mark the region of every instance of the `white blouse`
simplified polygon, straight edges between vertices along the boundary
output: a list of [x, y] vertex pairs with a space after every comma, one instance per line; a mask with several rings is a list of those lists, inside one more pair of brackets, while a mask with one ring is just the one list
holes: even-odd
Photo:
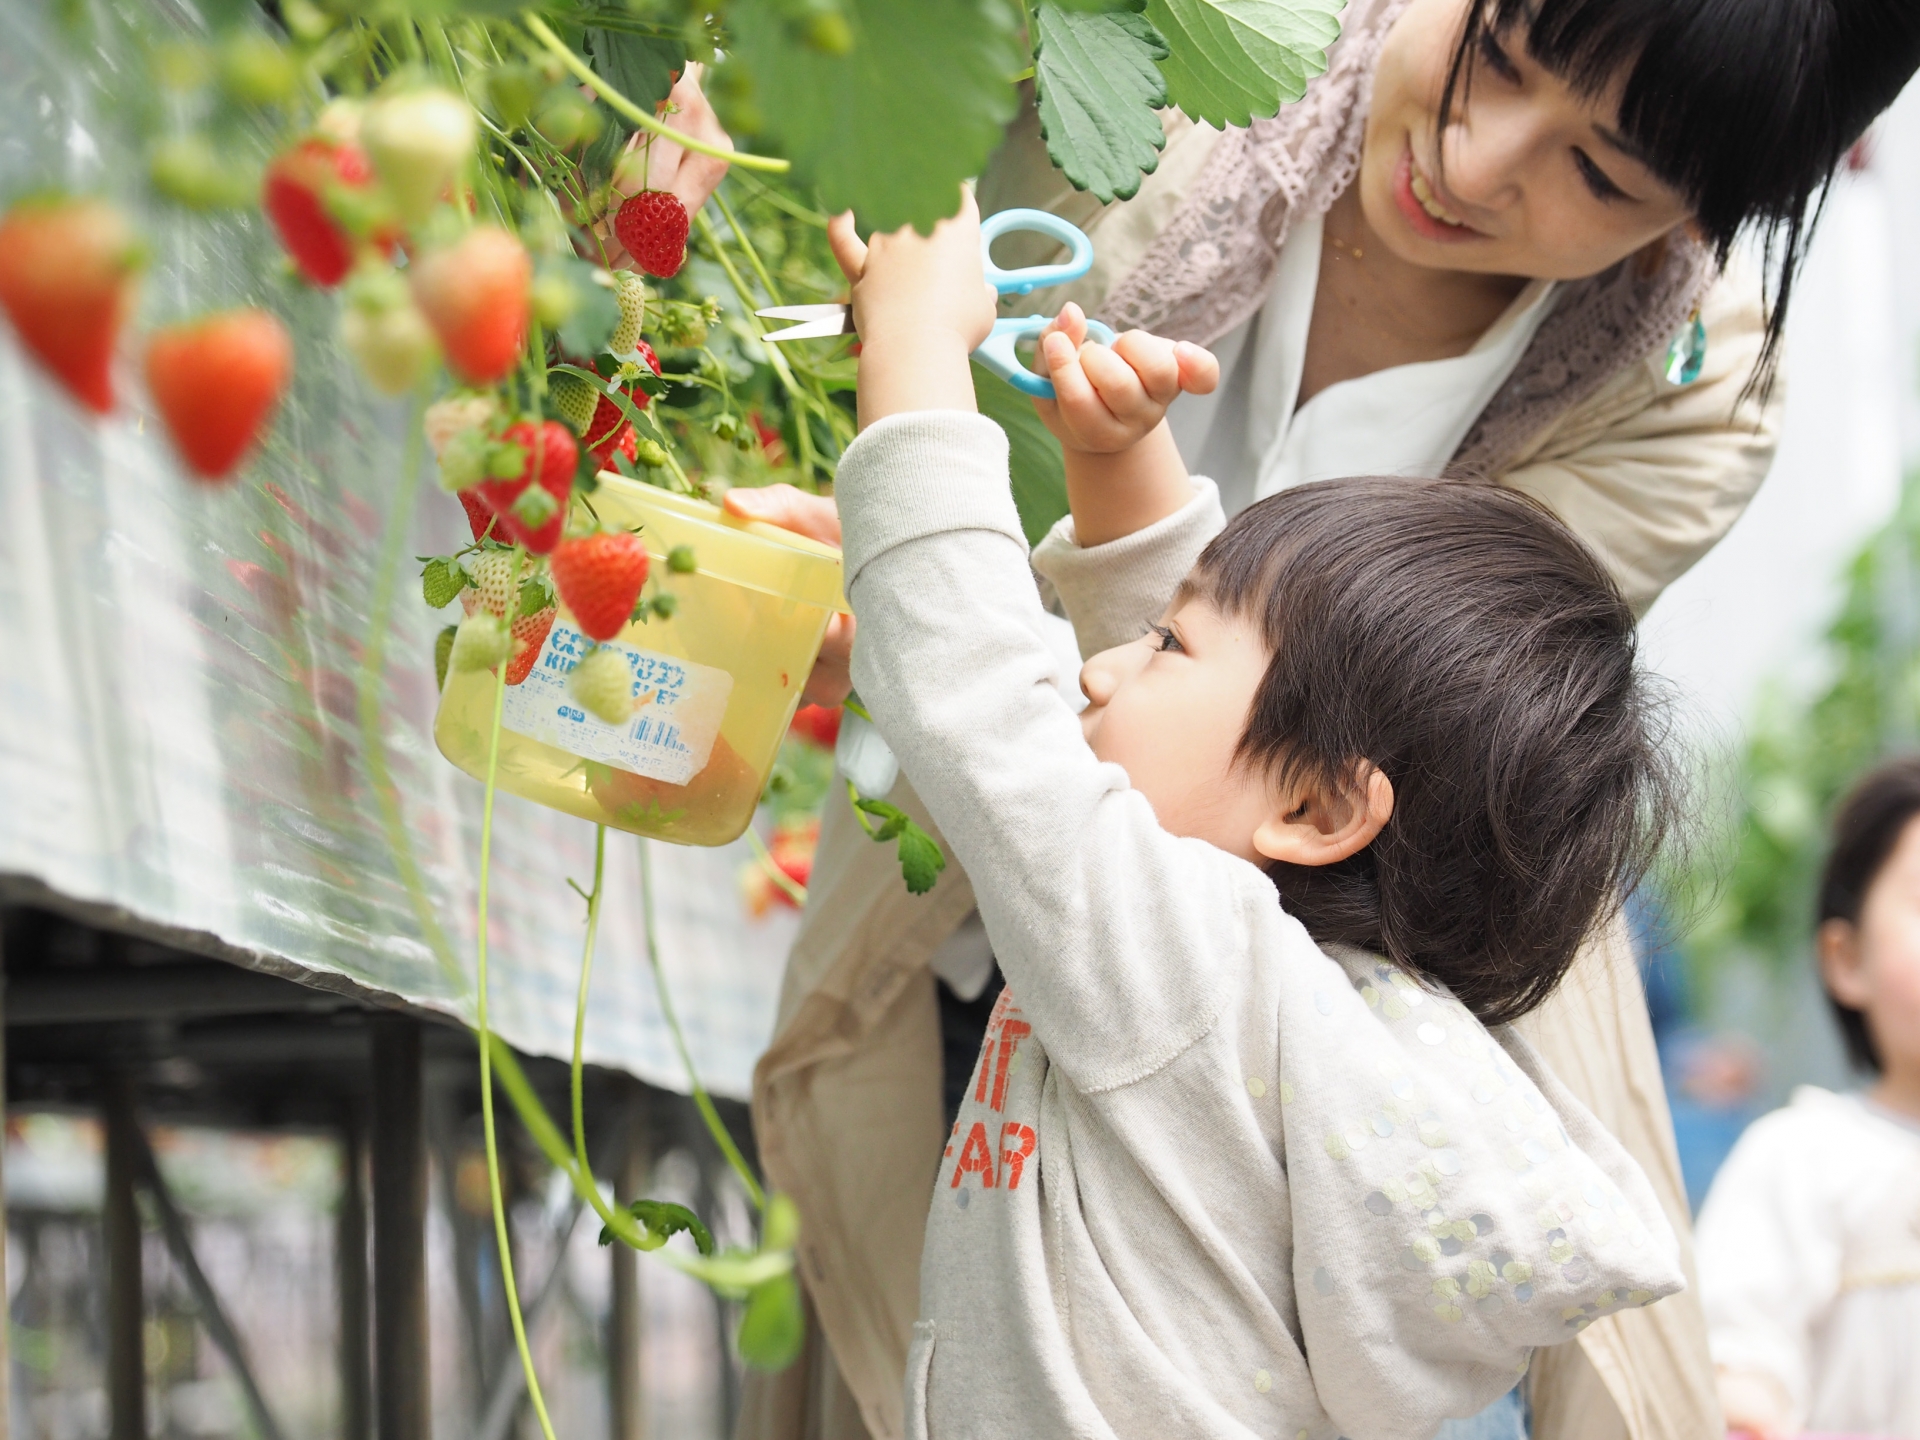
[[1296, 408], [1320, 268], [1324, 221], [1316, 216], [1295, 228], [1282, 248], [1268, 301], [1259, 313], [1212, 346], [1222, 365], [1222, 384], [1209, 396], [1183, 396], [1168, 413], [1174, 438], [1190, 470], [1215, 479], [1228, 514], [1295, 484], [1351, 474], [1439, 475], [1471, 426], [1517, 364], [1545, 315], [1556, 282], [1532, 280], [1468, 352], [1458, 357], [1394, 367], [1330, 386]]
[[1920, 1125], [1861, 1098], [1807, 1086], [1795, 1091], [1791, 1104], [1756, 1121], [1739, 1140], [1715, 1179], [1696, 1226], [1698, 1272], [1714, 1363], [1777, 1397], [1776, 1423], [1789, 1435], [1799, 1430], [1915, 1440], [1920, 1432]]

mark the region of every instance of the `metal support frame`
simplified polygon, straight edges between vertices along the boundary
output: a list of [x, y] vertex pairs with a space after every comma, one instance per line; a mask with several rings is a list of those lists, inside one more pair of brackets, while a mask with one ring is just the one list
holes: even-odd
[[430, 1359], [425, 1236], [427, 1213], [427, 1155], [424, 1120], [421, 1022], [411, 1017], [387, 1014], [372, 1019], [372, 1159], [374, 1385], [378, 1440], [431, 1440]]
[[107, 1277], [107, 1383], [111, 1440], [147, 1440], [146, 1387], [143, 1341], [144, 1305], [142, 1263], [142, 1228], [135, 1195], [141, 1145], [134, 1113], [132, 1081], [123, 1070], [105, 1068], [99, 1073], [105, 1126], [105, 1186], [103, 1222]]
[[198, 1261], [187, 1226], [156, 1163], [149, 1143], [135, 1116], [131, 1127], [132, 1141], [136, 1148], [136, 1178], [150, 1196], [168, 1251], [186, 1281], [200, 1314], [201, 1324], [235, 1373], [256, 1432], [264, 1440], [284, 1440], [284, 1435], [265, 1399], [240, 1339]]
[[340, 1131], [342, 1185], [336, 1215], [337, 1303], [338, 1308], [341, 1418], [339, 1433], [343, 1440], [373, 1440], [372, 1377], [367, 1240], [366, 1140], [364, 1119], [358, 1111], [348, 1111]]

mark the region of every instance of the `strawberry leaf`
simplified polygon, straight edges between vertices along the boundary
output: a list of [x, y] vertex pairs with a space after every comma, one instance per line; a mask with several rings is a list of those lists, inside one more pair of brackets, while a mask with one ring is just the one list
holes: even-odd
[[1160, 62], [1170, 101], [1191, 118], [1219, 127], [1247, 125], [1252, 118], [1274, 116], [1280, 104], [1301, 99], [1308, 80], [1326, 69], [1326, 50], [1340, 32], [1336, 17], [1345, 0], [1148, 0], [1145, 14], [1170, 48], [1168, 57]]
[[425, 602], [431, 609], [441, 609], [455, 599], [468, 583], [468, 578], [464, 569], [456, 563], [444, 557], [436, 557], [427, 561], [422, 572], [422, 591]]
[[961, 180], [980, 172], [1018, 106], [1012, 76], [1028, 63], [1014, 21], [1014, 7], [995, 0], [844, 0], [840, 7], [854, 43], [841, 54], [796, 43], [783, 0], [738, 0], [727, 9], [731, 59], [723, 69], [743, 74], [715, 76], [717, 89], [741, 83], [768, 136], [791, 158], [801, 187], [817, 187], [817, 205], [829, 213], [853, 208], [864, 227], [886, 232], [910, 223], [924, 232], [956, 210]]
[[745, 1362], [763, 1371], [784, 1370], [797, 1356], [805, 1340], [805, 1327], [796, 1278], [788, 1272], [762, 1284], [750, 1292], [737, 1335], [738, 1351]]
[[[628, 1213], [644, 1228], [648, 1242], [642, 1248], [657, 1249], [674, 1234], [684, 1232], [691, 1235], [701, 1256], [711, 1256], [714, 1252], [714, 1240], [709, 1230], [689, 1208], [675, 1203], [640, 1199], [627, 1205]], [[610, 1229], [603, 1226], [598, 1240], [602, 1246], [610, 1245], [616, 1237]]]
[[686, 63], [686, 44], [681, 40], [589, 27], [584, 33], [584, 47], [594, 71], [635, 105], [650, 113], [667, 98], [677, 75]]
[[1090, 13], [1061, 8], [1054, 0], [1042, 0], [1035, 10], [1037, 103], [1041, 128], [1051, 158], [1072, 184], [1106, 202], [1136, 194], [1144, 174], [1154, 171], [1166, 138], [1156, 111], [1167, 103], [1167, 86], [1155, 62], [1169, 58], [1169, 47], [1144, 14]]
[[547, 268], [562, 275], [575, 299], [575, 307], [558, 329], [559, 343], [569, 355], [591, 356], [605, 350], [621, 317], [618, 304], [610, 290], [592, 280], [593, 267], [577, 257], [558, 257], [547, 262]]
[[521, 583], [515, 618], [522, 618], [536, 614], [555, 603], [553, 593], [544, 582], [536, 578], [529, 578]]
[[917, 895], [930, 891], [947, 864], [939, 846], [928, 833], [908, 819], [899, 836], [898, 853], [904, 881], [910, 893]]
[[1008, 437], [1012, 492], [1029, 545], [1037, 545], [1068, 510], [1061, 448], [1025, 396], [975, 364], [973, 378], [980, 412], [1000, 425]]

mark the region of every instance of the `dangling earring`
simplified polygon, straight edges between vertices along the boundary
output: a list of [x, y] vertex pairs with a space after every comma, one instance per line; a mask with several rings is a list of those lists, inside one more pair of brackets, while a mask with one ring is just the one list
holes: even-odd
[[1692, 383], [1700, 376], [1706, 355], [1707, 339], [1700, 309], [1696, 306], [1692, 311], [1686, 326], [1674, 338], [1668, 347], [1665, 377], [1669, 383], [1678, 386]]

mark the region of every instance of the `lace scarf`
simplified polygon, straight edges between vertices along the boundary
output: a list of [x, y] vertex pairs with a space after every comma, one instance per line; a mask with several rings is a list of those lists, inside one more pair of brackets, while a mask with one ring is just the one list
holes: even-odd
[[[1280, 250], [1298, 217], [1324, 214], [1357, 174], [1375, 67], [1385, 37], [1407, 0], [1354, 0], [1343, 16], [1342, 34], [1302, 100], [1246, 127], [1225, 132], [1175, 213], [1136, 266], [1116, 283], [1102, 306], [1108, 322], [1208, 344], [1250, 318], [1265, 304]], [[1624, 369], [1669, 342], [1682, 327], [1716, 273], [1709, 252], [1683, 231], [1589, 279], [1565, 283], [1511, 375], [1476, 419], [1449, 468], [1484, 475], [1500, 474], [1542, 432]]]

